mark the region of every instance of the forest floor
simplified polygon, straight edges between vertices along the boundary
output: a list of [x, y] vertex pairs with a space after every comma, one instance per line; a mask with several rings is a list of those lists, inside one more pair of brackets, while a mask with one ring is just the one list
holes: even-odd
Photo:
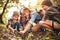
[[22, 35], [21, 35], [17, 33], [13, 33], [8, 29], [7, 29], [5, 25], [0, 25], [0, 40], [60, 40], [60, 36], [56, 35], [57, 34], [50, 31], [40, 31], [42, 32], [39, 31], [34, 33], [32, 32], [27, 32], [26, 34]]

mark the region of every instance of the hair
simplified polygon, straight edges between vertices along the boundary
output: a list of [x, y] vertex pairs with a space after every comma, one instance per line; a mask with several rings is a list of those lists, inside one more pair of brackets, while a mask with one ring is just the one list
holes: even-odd
[[28, 10], [30, 13], [30, 10], [28, 8], [24, 7], [25, 8], [21, 8], [20, 13], [21, 15], [24, 10]]
[[13, 16], [16, 16], [14, 15], [19, 16], [18, 12], [16, 11], [14, 11], [13, 14]]
[[[20, 15], [24, 14], [23, 13], [23, 11], [28, 10], [30, 13], [30, 10], [28, 8], [24, 7], [25, 8], [21, 8], [20, 13]], [[22, 21], [23, 18], [22, 17], [21, 15], [20, 19], [21, 24], [23, 20]], [[30, 19], [30, 15], [29, 13], [29, 17]], [[26, 18], [26, 17], [25, 16], [25, 18]]]
[[42, 2], [42, 5], [52, 6], [52, 2], [50, 0], [46, 0]]

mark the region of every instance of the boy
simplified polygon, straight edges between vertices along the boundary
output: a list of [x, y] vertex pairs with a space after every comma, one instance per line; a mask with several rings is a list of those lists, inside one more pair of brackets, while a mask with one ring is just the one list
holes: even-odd
[[20, 31], [20, 22], [19, 24], [18, 19], [19, 15], [17, 11], [14, 11], [13, 14], [12, 18], [8, 21], [8, 27], [13, 33], [15, 30]]

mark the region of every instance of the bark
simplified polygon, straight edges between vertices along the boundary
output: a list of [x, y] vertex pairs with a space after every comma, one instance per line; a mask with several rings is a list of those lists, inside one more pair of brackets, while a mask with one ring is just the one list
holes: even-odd
[[4, 5], [2, 14], [0, 14], [0, 23], [3, 23], [2, 18], [2, 17], [4, 13], [8, 3], [9, 3], [9, 0], [7, 0], [6, 4]]

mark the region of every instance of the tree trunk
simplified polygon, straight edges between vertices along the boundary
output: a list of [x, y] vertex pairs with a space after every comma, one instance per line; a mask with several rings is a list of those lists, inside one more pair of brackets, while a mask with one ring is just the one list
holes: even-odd
[[3, 23], [2, 18], [2, 17], [4, 13], [8, 3], [9, 3], [9, 0], [7, 0], [6, 4], [4, 6], [2, 14], [0, 16], [0, 23]]

